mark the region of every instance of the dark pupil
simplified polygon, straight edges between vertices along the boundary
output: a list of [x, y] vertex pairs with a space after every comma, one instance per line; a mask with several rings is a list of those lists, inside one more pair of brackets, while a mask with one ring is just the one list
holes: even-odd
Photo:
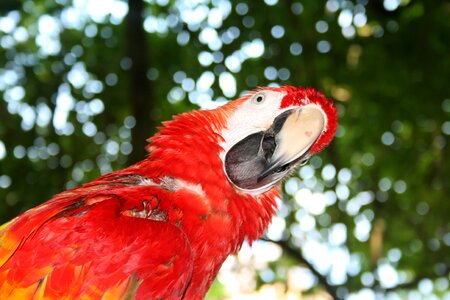
[[263, 100], [262, 96], [258, 96], [256, 100], [257, 102], [261, 102]]

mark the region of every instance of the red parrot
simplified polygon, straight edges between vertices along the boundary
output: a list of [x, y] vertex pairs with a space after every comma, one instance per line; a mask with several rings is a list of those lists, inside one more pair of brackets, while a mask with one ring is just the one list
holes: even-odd
[[171, 121], [165, 122], [156, 135], [149, 139], [148, 156], [143, 160], [125, 169], [107, 174], [79, 187], [65, 191], [39, 206], [31, 209], [0, 227], [0, 299], [202, 299], [227, 256], [238, 251], [244, 240], [252, 242], [263, 234], [276, 210], [276, 200], [280, 192], [280, 182], [298, 166], [330, 143], [336, 131], [337, 117], [335, 105], [321, 93], [311, 88], [285, 86], [278, 88], [261, 88], [216, 109], [195, 111], [178, 115]]

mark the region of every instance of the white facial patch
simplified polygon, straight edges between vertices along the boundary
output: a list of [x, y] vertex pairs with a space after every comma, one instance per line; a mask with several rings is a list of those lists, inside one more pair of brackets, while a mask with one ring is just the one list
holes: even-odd
[[[276, 116], [290, 108], [280, 109], [281, 102], [286, 93], [284, 92], [279, 92], [264, 90], [256, 93], [236, 109], [229, 118], [227, 125], [221, 133], [221, 135], [225, 141], [221, 143], [221, 147], [225, 150], [221, 154], [222, 162], [224, 159], [225, 153], [238, 142], [251, 134], [261, 131], [264, 131], [271, 127]], [[263, 96], [263, 102], [258, 102], [258, 96]]]

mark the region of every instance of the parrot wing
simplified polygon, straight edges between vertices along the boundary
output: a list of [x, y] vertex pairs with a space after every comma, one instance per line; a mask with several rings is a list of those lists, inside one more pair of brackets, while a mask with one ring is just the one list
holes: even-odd
[[91, 184], [59, 195], [50, 201], [29, 211], [0, 227], [0, 299], [181, 299], [191, 279], [193, 264], [193, 258], [191, 246], [183, 231], [175, 224], [169, 222], [167, 215], [160, 207], [161, 189], [154, 186], [128, 186], [124, 185], [100, 187]]

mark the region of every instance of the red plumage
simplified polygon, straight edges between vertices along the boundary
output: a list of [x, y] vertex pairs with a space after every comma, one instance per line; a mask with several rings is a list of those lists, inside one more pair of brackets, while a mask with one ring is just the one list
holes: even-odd
[[[228, 180], [220, 154], [223, 150], [224, 139], [220, 132], [226, 130], [229, 116], [251, 97], [251, 94], [214, 110], [196, 111], [180, 115], [166, 123], [150, 141], [148, 158], [125, 169], [105, 175], [80, 187], [63, 192], [47, 202], [26, 212], [0, 228], [0, 299], [122, 299], [202, 299], [227, 256], [237, 251], [246, 238], [250, 243], [262, 235], [275, 211], [279, 188], [277, 183], [266, 192], [256, 195], [240, 191]], [[290, 87], [265, 89], [285, 93], [280, 109], [299, 104], [305, 99], [322, 107], [328, 119], [327, 127], [311, 149], [312, 154], [324, 148], [331, 140], [336, 129], [336, 112], [332, 103], [316, 90]]]

